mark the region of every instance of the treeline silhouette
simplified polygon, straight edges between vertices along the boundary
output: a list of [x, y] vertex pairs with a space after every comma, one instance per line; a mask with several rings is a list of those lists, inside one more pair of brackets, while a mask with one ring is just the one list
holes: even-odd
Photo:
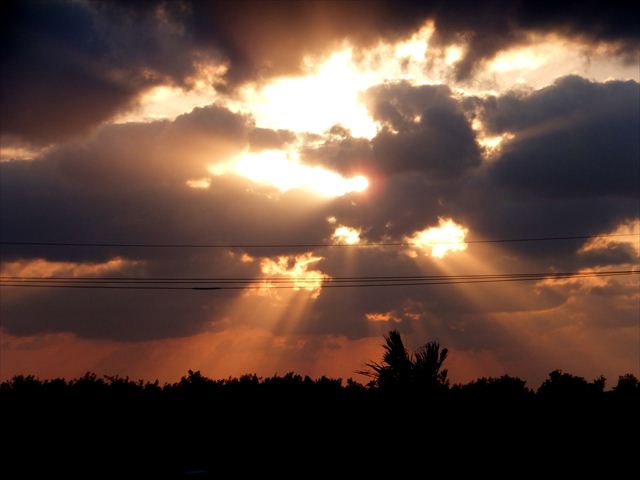
[[[116, 376], [100, 377], [92, 373], [70, 380], [61, 379], [41, 380], [33, 376], [16, 376], [0, 385], [0, 399], [4, 416], [1, 429], [8, 460], [0, 463], [3, 473], [27, 472], [26, 478], [54, 472], [70, 475], [81, 473], [89, 478], [104, 474], [141, 478], [215, 476], [219, 463], [238, 453], [258, 458], [277, 444], [279, 451], [313, 460], [318, 450], [328, 458], [340, 458], [363, 447], [384, 447], [385, 454], [403, 455], [409, 438], [416, 434], [419, 446], [431, 455], [442, 455], [452, 447], [458, 453], [483, 450], [488, 444], [515, 454], [514, 445], [533, 447], [538, 438], [548, 447], [566, 448], [567, 441], [602, 458], [607, 449], [625, 452], [624, 432], [634, 428], [637, 435], [640, 382], [632, 373], [620, 376], [609, 391], [603, 376], [591, 381], [556, 369], [536, 390], [529, 388], [523, 379], [506, 375], [451, 385], [444, 365], [449, 351], [433, 341], [410, 353], [396, 330], [386, 335], [383, 360], [367, 364], [368, 383], [323, 377], [316, 379], [291, 373], [264, 378], [251, 374], [214, 381], [193, 370], [175, 383], [148, 382]], [[240, 476], [249, 464], [236, 466], [235, 476]]]

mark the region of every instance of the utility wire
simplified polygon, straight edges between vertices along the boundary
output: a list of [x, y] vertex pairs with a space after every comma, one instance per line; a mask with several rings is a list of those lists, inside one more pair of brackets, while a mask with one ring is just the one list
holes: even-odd
[[282, 276], [278, 277], [211, 277], [207, 278], [197, 277], [70, 277], [0, 276], [0, 281], [27, 282], [31, 281], [53, 283], [118, 283], [122, 284], [179, 283], [195, 284], [260, 283], [269, 282], [282, 283], [305, 282], [316, 283], [321, 282], [325, 283], [397, 281], [456, 280], [541, 277], [550, 278], [572, 276], [579, 277], [587, 275], [612, 275], [633, 273], [635, 270], [607, 270], [607, 271], [527, 273], [485, 274], [450, 275], [389, 276], [324, 277], [320, 278]]
[[[46, 246], [59, 247], [104, 247], [127, 248], [256, 248], [292, 248], [353, 247], [391, 247], [416, 246], [416, 243], [408, 242], [376, 242], [349, 244], [335, 243], [310, 243], [256, 244], [204, 244], [188, 243], [138, 243], [94, 242], [63, 242], [2, 240], [0, 245], [25, 246], [33, 246], [42, 247]], [[498, 243], [534, 242], [572, 240], [583, 240], [597, 238], [619, 237], [640, 236], [640, 232], [629, 234], [609, 234], [562, 236], [536, 237], [466, 240], [462, 242], [429, 242], [421, 245], [433, 246], [466, 243], [467, 244]]]
[[[453, 279], [410, 281], [367, 283], [328, 284], [321, 282], [309, 283], [306, 288], [314, 287], [331, 288], [349, 288], [409, 286], [489, 283], [532, 281], [536, 281], [548, 279], [561, 279], [607, 277], [640, 274], [638, 270], [595, 272], [586, 274], [577, 272], [556, 275], [542, 274], [535, 276], [516, 277], [506, 276], [502, 278], [479, 278], [463, 280]], [[115, 285], [59, 284], [37, 282], [33, 281], [26, 283], [0, 283], [1, 287], [48, 288], [102, 289], [166, 290], [235, 290], [258, 289], [296, 289], [305, 288], [305, 285], [296, 284], [284, 285], [230, 285], [214, 286], [163, 286]]]

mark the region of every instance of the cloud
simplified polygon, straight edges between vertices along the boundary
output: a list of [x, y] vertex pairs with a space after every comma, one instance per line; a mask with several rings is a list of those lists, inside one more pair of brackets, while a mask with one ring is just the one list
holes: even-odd
[[[182, 243], [186, 240], [203, 243], [282, 243], [303, 243], [328, 238], [333, 230], [325, 220], [328, 201], [298, 190], [281, 193], [271, 187], [263, 187], [239, 176], [210, 176], [208, 166], [246, 151], [255, 130], [251, 119], [213, 105], [194, 110], [171, 121], [104, 126], [88, 139], [64, 144], [31, 161], [11, 161], [0, 164], [0, 221], [3, 226], [3, 239], [79, 239], [91, 241], [166, 243]], [[144, 298], [127, 291], [115, 301], [108, 291], [96, 296], [80, 291], [39, 291], [24, 296], [3, 293], [2, 314], [4, 330], [22, 335], [44, 332], [70, 331], [87, 338], [113, 338], [128, 340], [182, 336], [206, 329], [221, 320], [224, 309], [234, 302], [237, 295], [227, 291], [223, 296], [188, 294], [174, 298], [154, 292]], [[228, 276], [251, 277], [259, 274], [258, 264], [243, 261], [224, 250], [184, 250], [105, 247], [97, 248], [32, 248], [3, 246], [3, 263], [35, 261], [31, 266], [47, 261], [73, 265], [109, 263], [116, 258], [136, 265], [135, 269], [121, 269], [111, 275], [166, 276]], [[187, 181], [208, 174], [209, 188], [189, 188]], [[284, 250], [261, 250], [258, 256], [295, 253], [296, 249]], [[279, 136], [281, 132], [266, 132], [267, 136]], [[31, 268], [29, 275], [41, 271]]]
[[445, 86], [422, 86], [414, 87], [405, 82], [374, 87], [367, 92], [368, 107], [374, 119], [380, 122], [383, 128], [373, 140], [373, 149], [376, 165], [391, 173], [399, 171], [410, 172], [418, 170], [434, 180], [447, 179], [460, 175], [470, 168], [479, 165], [481, 160], [480, 149], [476, 143], [474, 134], [459, 101], [453, 98], [451, 90]]
[[480, 3], [464, 1], [456, 2], [436, 2], [426, 7], [428, 13], [435, 21], [436, 31], [433, 41], [437, 44], [445, 45], [463, 42], [467, 47], [464, 55], [456, 65], [456, 76], [458, 80], [469, 80], [481, 63], [492, 58], [499, 52], [513, 46], [529, 43], [532, 34], [552, 34], [593, 44], [610, 44], [614, 52], [632, 61], [640, 36], [632, 21], [634, 8], [631, 2], [623, 0], [609, 3], [605, 6], [597, 2], [537, 2], [533, 0], [523, 0], [507, 3], [494, 0]]
[[205, 2], [184, 0], [179, 2], [38, 2], [34, 1], [6, 2], [2, 8], [0, 34], [3, 75], [0, 81], [0, 99], [3, 105], [2, 132], [35, 144], [49, 144], [75, 137], [135, 106], [141, 96], [154, 86], [167, 85], [190, 89], [201, 67], [214, 65], [220, 72], [211, 80], [219, 91], [233, 92], [239, 85], [300, 73], [305, 56], [327, 54], [346, 41], [359, 49], [408, 38], [430, 19], [435, 22], [434, 46], [466, 43], [465, 55], [456, 64], [458, 79], [469, 79], [479, 64], [512, 46], [528, 42], [531, 33], [552, 33], [593, 44], [606, 43], [613, 52], [633, 57], [640, 37], [633, 21], [635, 12], [631, 2], [609, 2], [604, 6], [595, 2], [565, 2], [554, 4], [525, 0], [506, 5], [502, 2], [420, 2], [380, 0], [376, 1], [316, 2], [246, 0], [239, 2]]
[[[54, 147], [33, 160], [0, 163], [0, 218], [4, 238], [97, 242], [204, 243], [326, 243], [341, 225], [359, 231], [360, 242], [400, 240], [437, 223], [440, 216], [469, 229], [468, 239], [610, 232], [637, 215], [637, 196], [621, 173], [632, 169], [633, 137], [637, 131], [637, 82], [596, 83], [569, 76], [542, 90], [503, 94], [486, 98], [460, 99], [444, 86], [383, 85], [366, 92], [370, 110], [384, 127], [371, 141], [354, 137], [338, 127], [323, 135], [308, 136], [255, 128], [252, 119], [214, 104], [169, 121], [102, 126], [89, 137]], [[629, 302], [629, 287], [612, 280], [593, 287], [523, 283], [321, 289], [315, 299], [305, 290], [282, 293], [278, 313], [271, 312], [273, 297], [229, 292], [178, 292], [174, 294], [59, 291], [3, 292], [2, 328], [11, 335], [24, 336], [67, 331], [86, 338], [139, 342], [261, 326], [282, 336], [312, 338], [337, 336], [349, 344], [398, 327], [416, 344], [434, 336], [463, 355], [482, 356], [490, 352], [493, 360], [530, 375], [537, 369], [564, 367], [544, 359], [556, 358], [573, 365], [567, 355], [549, 356], [561, 347], [544, 343], [549, 332], [561, 331], [571, 350], [580, 349], [569, 330], [594, 342], [600, 330], [630, 351], [619, 332], [629, 327], [630, 309], [614, 307], [612, 301]], [[634, 251], [623, 244], [582, 251], [583, 241], [518, 244], [469, 244], [466, 251], [450, 252], [444, 259], [410, 258], [402, 248], [281, 249], [191, 250], [116, 248], [49, 248], [3, 247], [3, 262], [58, 262], [71, 270], [121, 259], [126, 263], [117, 273], [144, 276], [260, 277], [262, 264], [306, 255], [317, 260], [311, 269], [330, 276], [415, 275], [559, 271], [593, 267], [624, 266], [634, 261]], [[250, 149], [295, 148], [302, 142], [302, 161], [349, 175], [365, 174], [371, 182], [366, 192], [323, 199], [298, 189], [282, 192], [235, 175], [211, 176], [208, 167]], [[482, 158], [476, 131], [471, 128], [473, 114], [490, 134], [513, 133], [491, 160]], [[208, 188], [189, 188], [187, 180], [210, 178]], [[518, 363], [524, 351], [536, 366]], [[629, 365], [630, 354], [621, 355], [618, 365]], [[618, 316], [616, 321], [607, 322], [607, 310]], [[589, 312], [596, 312], [594, 321], [582, 321]], [[571, 154], [571, 169], [560, 165]], [[604, 158], [612, 172], [600, 170]]]
[[45, 144], [69, 138], [89, 130], [134, 103], [138, 94], [149, 87], [171, 80], [182, 84], [193, 71], [192, 56], [189, 52], [183, 54], [184, 45], [183, 36], [178, 27], [166, 19], [160, 6], [141, 12], [125, 9], [115, 4], [94, 2], [7, 2], [3, 7], [0, 39], [3, 46], [1, 56], [4, 71], [0, 83], [0, 97], [3, 108], [1, 128], [3, 133], [15, 135], [37, 144]]
[[456, 66], [458, 79], [469, 79], [479, 64], [494, 57], [497, 52], [515, 45], [528, 43], [531, 33], [551, 33], [594, 44], [611, 44], [613, 52], [632, 57], [640, 38], [633, 19], [635, 12], [632, 3], [624, 0], [602, 4], [595, 2], [571, 2], [553, 3], [523, 0], [507, 4], [498, 0], [479, 3], [466, 1], [446, 2], [437, 1], [417, 2], [406, 0], [397, 1], [385, 0], [338, 2], [324, 1], [307, 3], [294, 1], [264, 2], [248, 0], [231, 5], [224, 2], [190, 2], [186, 14], [188, 29], [193, 32], [199, 44], [215, 45], [229, 60], [228, 81], [233, 84], [257, 78], [289, 74], [299, 71], [300, 61], [306, 54], [328, 52], [345, 39], [357, 47], [371, 46], [380, 40], [389, 42], [409, 36], [429, 19], [435, 23], [434, 43], [443, 46], [466, 43], [465, 53]]
[[[637, 217], [638, 194], [636, 185], [639, 173], [637, 159], [640, 155], [637, 133], [640, 128], [640, 114], [636, 106], [640, 100], [638, 84], [632, 81], [615, 81], [597, 83], [573, 76], [558, 79], [553, 85], [536, 91], [507, 93], [484, 101], [482, 120], [491, 133], [510, 132], [515, 136], [503, 144], [498, 158], [487, 166], [468, 191], [466, 212], [478, 229], [490, 231], [492, 235], [509, 237], [528, 232], [534, 236], [551, 231], [566, 234], [601, 232], [613, 230], [620, 224]], [[577, 241], [536, 247], [537, 254], [558, 255], [561, 248], [566, 258], [576, 259]], [[520, 250], [531, 246], [513, 246]]]

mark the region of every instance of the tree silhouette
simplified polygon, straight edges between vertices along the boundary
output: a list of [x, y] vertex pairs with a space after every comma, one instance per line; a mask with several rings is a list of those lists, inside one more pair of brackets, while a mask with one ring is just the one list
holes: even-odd
[[431, 388], [436, 388], [449, 385], [447, 377], [448, 373], [447, 369], [442, 369], [442, 366], [447, 357], [448, 349], [444, 347], [441, 351], [438, 341], [431, 341], [420, 348], [414, 355], [413, 370], [414, 377], [416, 382], [421, 385], [427, 385]]
[[537, 393], [541, 398], [571, 400], [577, 398], [594, 398], [602, 395], [605, 387], [605, 378], [601, 376], [590, 382], [582, 377], [564, 373], [560, 370], [555, 370], [549, 373], [549, 378], [545, 380], [539, 388]]
[[635, 396], [637, 397], [640, 396], [640, 381], [633, 374], [629, 373], [619, 377], [617, 385], [613, 388], [613, 392], [617, 395], [627, 396], [631, 398]]
[[[135, 381], [126, 377], [86, 374], [78, 378], [41, 380], [31, 374], [0, 382], [0, 403], [10, 415], [3, 416], [2, 429], [7, 461], [0, 462], [0, 478], [49, 477], [53, 471], [64, 478], [85, 476], [97, 468], [95, 451], [101, 451], [100, 476], [154, 478], [212, 477], [218, 474], [225, 458], [236, 458], [239, 444], [259, 451], [272, 440], [273, 432], [284, 432], [286, 449], [305, 448], [319, 439], [331, 438], [340, 445], [335, 451], [341, 454], [356, 444], [371, 445], [372, 439], [382, 439], [385, 458], [409, 458], [406, 439], [416, 437], [415, 432], [426, 432], [415, 444], [434, 458], [455, 442], [455, 455], [476, 452], [480, 438], [494, 451], [496, 443], [487, 440], [504, 439], [502, 444], [520, 449], [529, 442], [534, 453], [541, 441], [559, 451], [567, 445], [595, 446], [594, 459], [610, 449], [614, 466], [620, 458], [632, 458], [634, 443], [627, 440], [637, 432], [640, 383], [632, 373], [621, 376], [612, 391], [606, 391], [603, 376], [590, 381], [555, 369], [536, 392], [527, 388], [524, 380], [514, 377], [483, 378], [450, 387], [443, 365], [449, 352], [437, 342], [428, 342], [413, 353], [406, 348], [398, 331], [394, 330], [385, 335], [384, 354], [380, 363], [368, 363], [371, 382], [367, 387], [349, 379], [313, 378], [293, 373], [263, 377], [253, 374], [214, 380], [193, 369], [175, 383]], [[388, 446], [397, 447], [389, 456]]]
[[441, 368], [446, 358], [449, 350], [445, 348], [441, 349], [437, 341], [428, 342], [412, 354], [405, 347], [400, 334], [397, 330], [392, 330], [385, 336], [384, 355], [381, 363], [372, 362], [367, 364], [371, 371], [358, 372], [373, 378], [373, 383], [383, 390], [404, 390], [408, 388], [426, 390], [436, 390], [448, 387], [447, 370]]

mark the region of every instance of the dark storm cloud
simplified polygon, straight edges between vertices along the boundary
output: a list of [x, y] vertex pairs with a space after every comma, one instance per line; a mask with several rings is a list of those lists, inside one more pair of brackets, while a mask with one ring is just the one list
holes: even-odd
[[488, 104], [485, 115], [488, 127], [495, 132], [513, 131], [517, 138], [506, 145], [499, 162], [495, 164], [491, 174], [501, 185], [510, 186], [517, 190], [530, 190], [541, 196], [569, 197], [574, 196], [635, 196], [638, 192], [640, 145], [638, 134], [640, 130], [640, 91], [635, 81], [613, 81], [602, 84], [594, 83], [579, 77], [564, 77], [551, 86], [526, 96], [508, 94]]
[[[531, 93], [509, 93], [486, 101], [482, 118], [491, 133], [508, 132], [515, 133], [515, 138], [505, 143], [501, 155], [466, 189], [465, 214], [477, 230], [493, 236], [518, 236], [526, 232], [535, 235], [553, 231], [567, 234], [608, 232], [623, 221], [638, 216], [638, 180], [640, 176], [640, 149], [638, 133], [640, 129], [639, 86], [635, 81], [596, 83], [577, 77], [564, 77], [548, 87]], [[580, 244], [568, 242], [558, 245], [539, 246], [538, 251], [552, 255], [561, 248], [566, 256]]]
[[130, 105], [142, 90], [170, 79], [180, 82], [193, 70], [191, 54], [183, 51], [182, 33], [168, 22], [162, 22], [158, 5], [150, 7], [147, 13], [140, 15], [106, 4], [58, 1], [49, 2], [15, 1], [3, 2], [0, 20], [1, 63], [4, 69], [0, 83], [1, 127], [2, 133], [15, 135], [35, 143], [46, 144], [84, 132]]
[[381, 123], [383, 128], [373, 140], [373, 151], [376, 165], [388, 173], [401, 172], [420, 172], [435, 180], [451, 179], [480, 164], [481, 153], [472, 130], [459, 101], [453, 98], [451, 90], [445, 86], [424, 86], [414, 87], [406, 83], [375, 86], [367, 92], [368, 107], [373, 118]]

